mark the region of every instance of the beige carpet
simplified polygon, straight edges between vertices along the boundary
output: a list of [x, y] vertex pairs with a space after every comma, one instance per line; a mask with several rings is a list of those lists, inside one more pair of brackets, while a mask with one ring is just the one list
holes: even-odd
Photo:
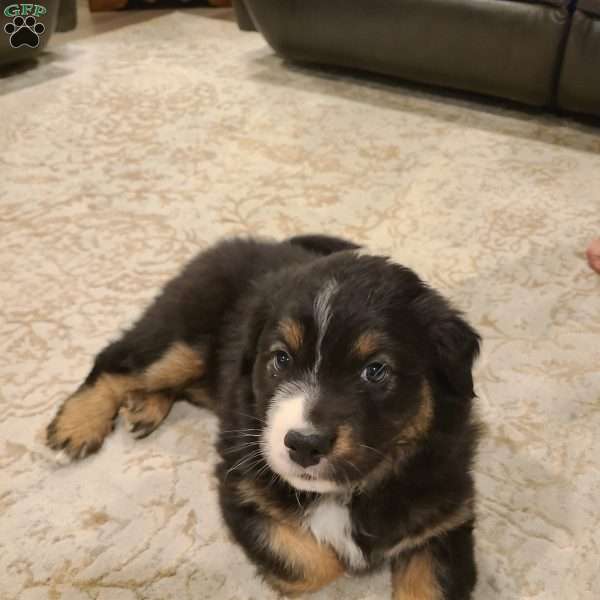
[[[215, 419], [203, 411], [179, 404], [159, 432], [137, 443], [120, 427], [98, 455], [76, 466], [56, 467], [43, 451], [40, 434], [61, 399], [82, 380], [94, 354], [150, 300], [160, 283], [199, 249], [226, 234], [255, 233], [282, 236], [316, 230], [352, 237], [411, 266], [464, 307], [486, 341], [476, 377], [481, 411], [490, 428], [477, 465], [479, 500], [478, 560], [481, 578], [476, 600], [590, 600], [599, 598], [600, 398], [600, 278], [586, 267], [582, 251], [589, 238], [600, 234], [600, 129], [393, 86], [286, 67], [267, 49], [258, 34], [240, 34], [230, 21], [203, 18], [180, 12], [62, 47], [37, 69], [0, 82], [0, 382], [0, 599], [5, 600], [167, 600], [274, 600], [237, 547], [231, 544], [219, 517], [213, 476]], [[317, 595], [318, 600], [376, 600], [389, 595], [388, 576], [384, 573], [361, 579], [345, 579]]]

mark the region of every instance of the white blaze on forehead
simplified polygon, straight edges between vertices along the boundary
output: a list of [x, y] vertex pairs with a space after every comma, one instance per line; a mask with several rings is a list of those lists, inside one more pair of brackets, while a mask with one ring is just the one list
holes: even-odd
[[329, 544], [351, 569], [360, 570], [366, 567], [366, 563], [363, 553], [352, 537], [352, 526], [350, 513], [348, 507], [335, 497], [328, 497], [317, 504], [310, 512], [304, 522], [305, 527], [309, 529], [320, 543]]
[[321, 349], [323, 340], [327, 330], [331, 318], [332, 310], [332, 301], [339, 287], [338, 282], [334, 279], [330, 279], [319, 292], [314, 303], [314, 315], [317, 328], [317, 336], [316, 359], [314, 370], [315, 374], [318, 370], [322, 359]]

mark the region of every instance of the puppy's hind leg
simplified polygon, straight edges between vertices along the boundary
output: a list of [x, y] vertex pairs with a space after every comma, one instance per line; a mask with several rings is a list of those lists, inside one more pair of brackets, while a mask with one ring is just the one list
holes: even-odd
[[198, 400], [198, 394], [192, 392], [197, 388], [210, 388], [204, 375], [212, 354], [210, 344], [220, 333], [225, 314], [233, 308], [241, 295], [246, 293], [252, 278], [264, 268], [264, 262], [273, 250], [271, 246], [248, 241], [230, 240], [207, 250], [196, 257], [173, 279], [169, 282], [129, 331], [98, 355], [94, 367], [82, 386], [66, 400], [47, 430], [47, 442], [51, 448], [62, 450], [71, 458], [80, 458], [100, 448], [121, 407], [136, 434], [142, 436], [154, 430], [167, 415], [174, 400], [187, 390]]
[[127, 422], [131, 433], [138, 439], [145, 437], [154, 431], [168, 415], [175, 400], [179, 398], [186, 398], [188, 390], [193, 382], [197, 382], [205, 373], [205, 361], [200, 351], [183, 342], [176, 342], [167, 349], [160, 358], [148, 366], [142, 374], [142, 387], [128, 393], [121, 409], [121, 413]]
[[164, 420], [168, 415], [176, 398], [174, 393], [169, 391], [161, 392], [148, 392], [144, 390], [135, 390], [128, 394], [121, 408], [120, 412], [124, 419], [131, 434], [137, 439], [141, 439], [147, 436], [155, 430]]
[[188, 384], [204, 374], [204, 362], [199, 351], [182, 342], [172, 343], [153, 353], [151, 362], [147, 358], [145, 366], [128, 347], [127, 333], [125, 338], [111, 345], [97, 357], [94, 368], [82, 386], [66, 400], [47, 429], [47, 443], [53, 449], [62, 451], [71, 459], [82, 458], [98, 450], [114, 427], [115, 419], [121, 408], [129, 423], [131, 431], [138, 437], [143, 437], [153, 431], [167, 416], [178, 393]]

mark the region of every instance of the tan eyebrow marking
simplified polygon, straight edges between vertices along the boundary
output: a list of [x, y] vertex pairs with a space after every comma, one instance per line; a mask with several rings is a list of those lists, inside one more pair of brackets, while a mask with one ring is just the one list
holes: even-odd
[[368, 331], [359, 336], [353, 348], [354, 352], [362, 358], [365, 358], [377, 350], [382, 340], [382, 336], [379, 332], [373, 331]]
[[285, 319], [280, 322], [278, 328], [284, 339], [284, 340], [290, 349], [297, 352], [302, 345], [304, 336], [304, 329], [301, 323], [296, 320], [289, 318], [291, 319]]

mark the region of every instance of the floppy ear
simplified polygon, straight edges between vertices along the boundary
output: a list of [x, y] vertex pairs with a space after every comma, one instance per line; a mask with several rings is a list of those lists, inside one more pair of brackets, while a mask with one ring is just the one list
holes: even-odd
[[454, 309], [438, 294], [430, 290], [414, 302], [421, 321], [425, 325], [432, 350], [431, 356], [432, 366], [435, 373], [440, 382], [450, 389], [455, 395], [469, 399], [474, 397], [472, 370], [473, 364], [479, 353], [480, 345], [480, 336], [464, 319], [460, 313]]

